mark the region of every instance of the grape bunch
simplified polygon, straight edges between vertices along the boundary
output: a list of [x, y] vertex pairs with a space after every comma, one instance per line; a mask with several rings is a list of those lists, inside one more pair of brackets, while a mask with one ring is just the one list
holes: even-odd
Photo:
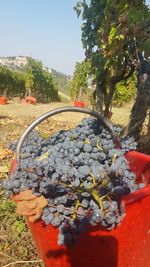
[[[111, 136], [109, 132], [101, 126], [98, 120], [91, 118], [86, 118], [77, 126], [73, 129], [69, 130], [62, 130], [51, 136], [45, 139], [36, 131], [29, 134], [21, 150], [20, 160], [20, 164], [11, 175], [9, 179], [3, 182], [6, 196], [10, 197], [15, 194], [30, 188], [37, 197], [43, 195], [47, 200], [48, 204], [43, 210], [41, 219], [48, 225], [50, 224], [55, 227], [59, 227], [58, 244], [70, 246], [76, 241], [78, 234], [85, 230], [87, 225], [102, 225], [108, 229], [112, 229], [118, 224], [120, 224], [125, 214], [125, 210], [121, 203], [121, 197], [142, 187], [136, 183], [136, 175], [130, 171], [129, 165], [125, 157], [125, 153], [130, 150], [137, 148], [133, 138], [128, 138], [121, 140], [121, 148], [116, 148]], [[121, 128], [114, 126], [114, 131], [118, 134]], [[17, 142], [10, 145], [11, 149], [15, 150]]]

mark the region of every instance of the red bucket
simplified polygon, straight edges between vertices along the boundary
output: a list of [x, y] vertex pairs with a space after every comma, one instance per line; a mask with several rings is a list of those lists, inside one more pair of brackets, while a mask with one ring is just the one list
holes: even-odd
[[0, 105], [6, 105], [7, 103], [7, 98], [3, 96], [0, 96]]
[[[126, 207], [126, 216], [123, 220], [120, 226], [116, 227], [116, 229], [109, 231], [99, 226], [91, 227], [79, 236], [76, 244], [70, 249], [69, 249], [64, 246], [59, 246], [57, 243], [58, 229], [53, 227], [50, 225], [46, 226], [42, 220], [39, 220], [34, 223], [29, 222], [27, 218], [26, 220], [30, 229], [37, 248], [42, 259], [46, 267], [150, 267], [150, 184], [141, 189], [124, 197], [123, 201]], [[132, 171], [136, 173], [138, 180], [143, 179], [149, 183], [150, 181], [150, 156], [136, 152], [130, 152], [125, 156], [129, 162]], [[12, 172], [14, 169], [14, 164], [12, 164]]]
[[33, 105], [36, 105], [37, 101], [35, 97], [31, 96], [27, 96], [25, 99], [26, 102]]
[[79, 107], [83, 108], [87, 106], [87, 103], [83, 101], [75, 100], [77, 101], [73, 101], [75, 102], [73, 103], [75, 107]]

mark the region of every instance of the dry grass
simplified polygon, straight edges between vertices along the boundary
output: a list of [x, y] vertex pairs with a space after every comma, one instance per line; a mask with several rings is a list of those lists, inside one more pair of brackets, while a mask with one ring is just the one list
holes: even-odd
[[[14, 102], [10, 102], [10, 104], [4, 106], [0, 106], [0, 146], [5, 145], [9, 142], [19, 137], [25, 128], [35, 119], [44, 113], [55, 108], [59, 108], [63, 106], [67, 106], [67, 104], [57, 103], [43, 104], [39, 104], [35, 106], [31, 105], [18, 103]], [[69, 113], [63, 113], [45, 121], [39, 128], [44, 128], [47, 132], [49, 127], [50, 128], [49, 132], [53, 132], [62, 127], [68, 126], [67, 127], [67, 128], [80, 122], [83, 117], [84, 119], [85, 115], [81, 114]]]
[[[14, 102], [10, 102], [9, 104], [4, 106], [0, 106], [0, 119], [1, 117], [0, 124], [0, 145], [5, 144], [10, 141], [20, 136], [21, 133], [33, 120], [41, 115], [46, 112], [55, 108], [58, 108], [63, 106], [67, 106], [67, 104], [57, 103], [43, 104], [39, 104], [35, 106], [31, 105]], [[56, 115], [56, 116], [51, 119], [50, 119], [43, 124], [42, 127], [47, 125], [47, 123], [50, 129], [52, 124], [54, 129], [55, 128], [54, 124], [56, 124], [56, 131], [58, 128], [58, 124], [62, 124], [62, 127], [75, 125], [81, 121], [81, 119], [85, 117], [85, 115], [77, 113], [64, 113], [62, 114]], [[132, 105], [128, 105], [128, 106], [121, 108], [113, 108], [113, 122], [121, 125], [125, 125], [129, 119], [130, 110]]]
[[[55, 108], [59, 108], [63, 106], [67, 106], [69, 104], [63, 104], [59, 102], [52, 103], [46, 104], [40, 104], [34, 105], [19, 103], [15, 102], [11, 102], [7, 105], [1, 105], [0, 108], [0, 116], [2, 115], [7, 116], [12, 118], [10, 119], [16, 119], [14, 118], [20, 119], [24, 119], [29, 120], [27, 119], [35, 118], [41, 115], [46, 112]], [[76, 114], [72, 114], [71, 117], [76, 120], [77, 117]], [[62, 115], [60, 115], [57, 117], [61, 120]], [[65, 115], [64, 119], [66, 119], [68, 115], [65, 114], [64, 117]], [[70, 116], [67, 118], [70, 119]]]
[[[27, 120], [31, 118], [35, 118], [41, 115], [46, 112], [55, 108], [59, 108], [63, 106], [68, 106], [68, 103], [63, 104], [59, 102], [52, 103], [46, 104], [38, 104], [34, 106], [34, 105], [19, 103], [11, 101], [10, 101], [8, 105], [1, 105], [0, 108], [0, 116], [7, 116], [11, 118], [12, 119], [16, 119], [14, 118], [20, 119]], [[113, 121], [118, 122], [116, 123], [124, 124], [129, 118], [130, 112], [132, 105], [133, 104], [129, 104], [124, 107], [120, 108], [113, 108]], [[66, 114], [62, 115], [58, 115], [58, 119], [61, 120], [69, 119], [73, 119], [73, 121], [77, 122], [85, 115], [79, 114], [78, 115], [71, 113], [73, 114], [68, 115]], [[70, 105], [72, 105], [71, 102]]]
[[113, 113], [112, 119], [113, 123], [118, 124], [120, 124], [122, 126], [126, 125], [129, 120], [131, 110], [132, 106], [131, 102], [130, 104], [128, 104], [125, 106], [121, 108], [113, 107], [112, 111]]

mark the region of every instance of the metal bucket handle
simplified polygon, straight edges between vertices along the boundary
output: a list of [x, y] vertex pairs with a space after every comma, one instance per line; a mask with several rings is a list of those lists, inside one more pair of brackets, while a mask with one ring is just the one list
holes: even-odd
[[20, 138], [17, 145], [16, 152], [16, 158], [18, 165], [20, 162], [20, 154], [22, 146], [25, 140], [31, 131], [39, 124], [50, 117], [51, 117], [57, 114], [65, 112], [75, 112], [87, 114], [93, 116], [98, 119], [103, 126], [108, 130], [112, 137], [114, 142], [115, 142], [116, 148], [118, 145], [117, 140], [112, 125], [102, 116], [98, 113], [94, 111], [77, 107], [67, 106], [69, 107], [64, 107], [48, 111], [32, 122], [29, 126], [24, 132]]

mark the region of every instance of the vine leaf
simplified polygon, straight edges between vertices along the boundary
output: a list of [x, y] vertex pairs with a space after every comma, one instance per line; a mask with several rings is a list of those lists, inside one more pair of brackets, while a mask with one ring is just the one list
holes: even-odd
[[45, 207], [48, 205], [48, 201], [43, 197], [45, 196], [35, 196], [31, 190], [26, 190], [17, 195], [12, 198], [16, 201], [17, 204], [16, 213], [20, 215], [28, 216], [29, 220], [29, 221], [33, 222], [40, 218], [44, 207]]

